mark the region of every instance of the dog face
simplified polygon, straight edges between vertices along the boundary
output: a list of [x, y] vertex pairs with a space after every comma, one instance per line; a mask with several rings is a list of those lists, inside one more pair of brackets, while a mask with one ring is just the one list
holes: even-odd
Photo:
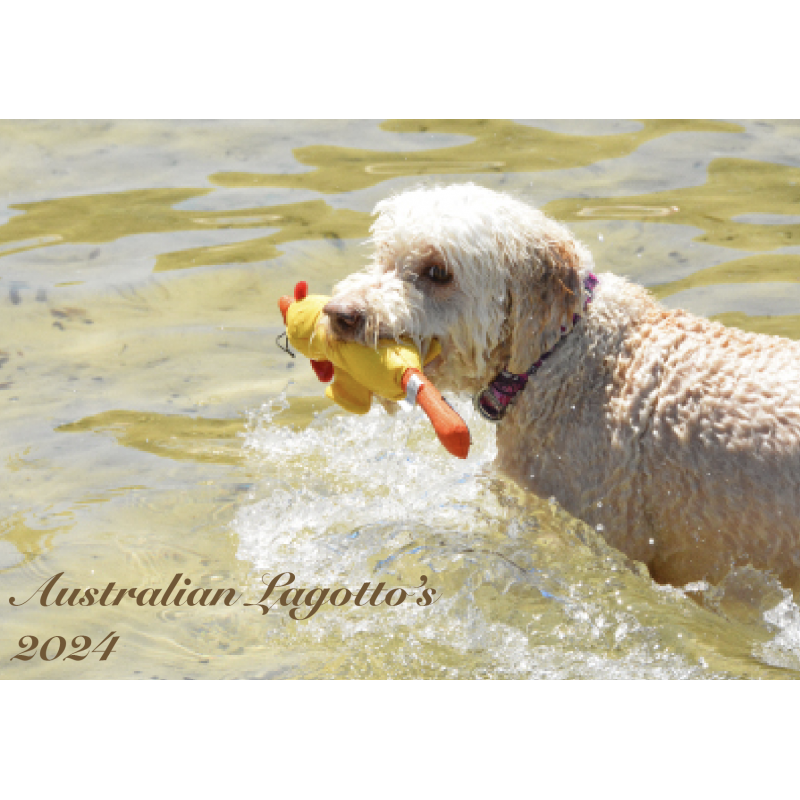
[[425, 370], [444, 389], [475, 391], [494, 378], [500, 368], [522, 373], [560, 338], [562, 325], [571, 325], [572, 314], [581, 306], [580, 268], [589, 267], [590, 257], [563, 227], [526, 205], [506, 195], [469, 184], [408, 191], [380, 202], [376, 207], [378, 217], [371, 230], [375, 253], [371, 265], [340, 282], [325, 309], [330, 336], [375, 347], [378, 339], [410, 337], [424, 354], [434, 337], [442, 343], [442, 355]]

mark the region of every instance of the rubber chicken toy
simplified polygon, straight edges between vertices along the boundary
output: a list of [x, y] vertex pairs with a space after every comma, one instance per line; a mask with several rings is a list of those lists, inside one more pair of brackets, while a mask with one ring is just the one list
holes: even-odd
[[[418, 402], [429, 418], [440, 441], [451, 454], [461, 458], [467, 458], [470, 444], [470, 435], [466, 424], [422, 372], [423, 363], [419, 351], [412, 343], [381, 340], [375, 349], [353, 342], [329, 341], [324, 327], [318, 324], [322, 309], [331, 298], [320, 295], [309, 295], [306, 281], [296, 284], [293, 298], [286, 296], [280, 298], [279, 305], [287, 330], [287, 337], [290, 344], [309, 359], [316, 375], [323, 382], [333, 381], [326, 389], [326, 396], [350, 412], [364, 414], [370, 409], [373, 394], [394, 401], [405, 399], [412, 404]], [[431, 362], [442, 350], [439, 342], [434, 340], [423, 364]]]

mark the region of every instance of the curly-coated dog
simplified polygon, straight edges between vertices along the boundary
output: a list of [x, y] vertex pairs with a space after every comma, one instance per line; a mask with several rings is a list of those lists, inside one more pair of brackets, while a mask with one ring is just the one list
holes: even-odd
[[648, 566], [655, 580], [680, 585], [699, 579], [720, 580], [731, 567], [748, 564], [773, 571], [786, 586], [797, 585], [800, 574], [800, 343], [781, 338], [747, 333], [659, 305], [645, 289], [609, 273], [594, 277], [592, 256], [565, 227], [507, 195], [469, 184], [407, 191], [378, 203], [373, 231], [374, 263], [337, 284], [326, 311], [331, 332], [342, 339], [374, 344], [378, 338], [410, 336], [424, 349], [434, 336], [442, 343], [442, 355], [426, 369], [439, 388], [476, 394], [482, 414], [497, 421], [498, 468], [542, 498], [555, 497], [566, 510], [601, 531], [610, 544]]

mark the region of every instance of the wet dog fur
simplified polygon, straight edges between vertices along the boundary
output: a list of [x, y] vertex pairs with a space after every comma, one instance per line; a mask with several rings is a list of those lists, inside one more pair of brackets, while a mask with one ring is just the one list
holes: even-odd
[[[406, 191], [378, 203], [372, 233], [374, 256], [367, 268], [340, 281], [326, 310], [331, 336], [372, 345], [380, 338], [409, 336], [424, 350], [435, 336], [442, 343], [442, 354], [426, 371], [440, 389], [473, 393], [486, 387], [502, 368], [521, 374], [560, 340], [562, 326], [568, 330], [565, 340], [529, 383], [497, 427], [498, 469], [541, 498], [554, 497], [567, 511], [599, 530], [611, 545], [647, 565], [655, 580], [676, 585], [703, 579], [718, 581], [733, 567], [749, 564], [775, 573], [785, 585], [797, 585], [800, 574], [800, 344], [786, 339], [741, 332], [679, 310], [664, 309], [644, 288], [609, 273], [599, 274], [600, 283], [585, 314], [583, 277], [595, 267], [590, 253], [564, 226], [508, 195], [468, 184]], [[573, 313], [584, 315], [573, 329]]]

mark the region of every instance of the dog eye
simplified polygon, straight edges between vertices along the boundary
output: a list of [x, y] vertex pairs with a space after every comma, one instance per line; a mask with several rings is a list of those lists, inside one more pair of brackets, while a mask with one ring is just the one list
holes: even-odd
[[435, 283], [440, 284], [446, 284], [452, 281], [452, 275], [449, 271], [446, 266], [437, 263], [428, 267], [425, 271], [425, 276]]

